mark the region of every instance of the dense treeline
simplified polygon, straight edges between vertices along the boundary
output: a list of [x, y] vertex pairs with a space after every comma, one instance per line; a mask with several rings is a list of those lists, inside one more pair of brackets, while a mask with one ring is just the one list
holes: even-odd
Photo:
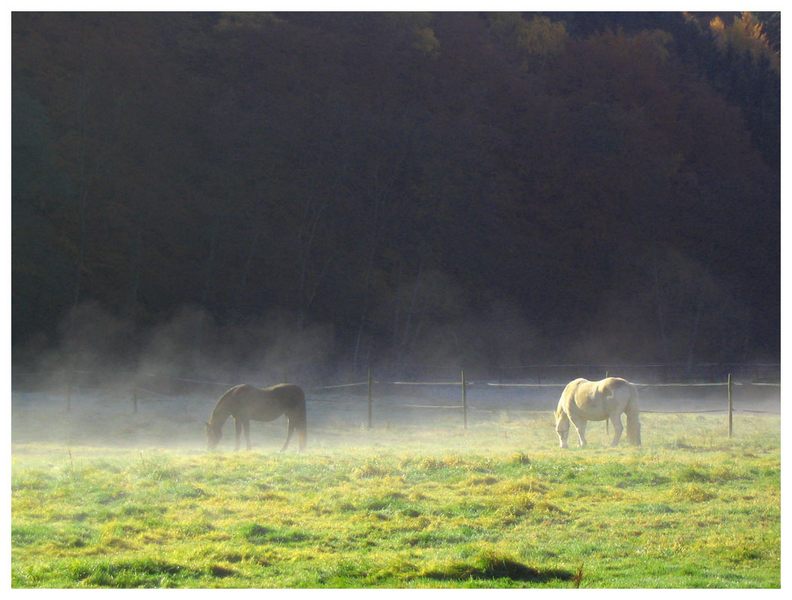
[[147, 343], [144, 334], [196, 308], [190, 347], [197, 356], [234, 346], [232, 361], [258, 353], [275, 321], [280, 332], [323, 331], [324, 352], [348, 364], [502, 364], [544, 360], [738, 360], [778, 357], [780, 313], [780, 79], [777, 16], [585, 13], [531, 14], [324, 14], [15, 13], [13, 17], [13, 343], [18, 356], [94, 329], [94, 345], [116, 336], [130, 357]]

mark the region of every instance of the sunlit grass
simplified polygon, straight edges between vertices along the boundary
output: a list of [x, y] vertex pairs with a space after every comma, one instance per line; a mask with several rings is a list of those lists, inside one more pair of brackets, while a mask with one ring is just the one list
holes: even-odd
[[588, 449], [558, 450], [548, 415], [478, 424], [466, 432], [457, 427], [341, 431], [330, 443], [317, 426], [309, 451], [302, 455], [265, 450], [207, 453], [197, 447], [178, 449], [130, 449], [29, 444], [14, 445], [12, 480], [12, 580], [15, 587], [570, 587], [774, 587], [780, 586], [780, 470], [778, 417], [738, 417], [731, 441], [725, 436], [722, 417], [644, 415], [644, 448], [607, 448], [603, 424], [591, 424]]

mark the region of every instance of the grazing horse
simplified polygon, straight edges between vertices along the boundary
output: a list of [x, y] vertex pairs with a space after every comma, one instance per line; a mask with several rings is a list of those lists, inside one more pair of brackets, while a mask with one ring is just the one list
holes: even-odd
[[585, 432], [587, 421], [599, 421], [610, 419], [614, 426], [614, 436], [610, 446], [616, 446], [619, 442], [623, 429], [620, 413], [625, 413], [627, 417], [627, 433], [629, 441], [636, 446], [641, 446], [638, 398], [635, 386], [622, 378], [609, 377], [599, 381], [591, 381], [581, 378], [576, 379], [565, 386], [555, 413], [557, 431], [561, 448], [568, 447], [567, 440], [571, 421], [578, 433], [580, 447], [586, 446]]
[[291, 384], [278, 384], [264, 389], [245, 384], [233, 387], [224, 393], [218, 401], [206, 425], [208, 448], [214, 450], [222, 436], [222, 427], [229, 416], [234, 416], [236, 428], [236, 450], [239, 450], [241, 433], [244, 430], [248, 450], [251, 448], [249, 432], [250, 420], [263, 421], [272, 421], [282, 415], [288, 418], [288, 431], [286, 441], [280, 452], [286, 451], [293, 432], [297, 429], [299, 440], [299, 451], [304, 450], [306, 441], [306, 408], [304, 391], [298, 386]]

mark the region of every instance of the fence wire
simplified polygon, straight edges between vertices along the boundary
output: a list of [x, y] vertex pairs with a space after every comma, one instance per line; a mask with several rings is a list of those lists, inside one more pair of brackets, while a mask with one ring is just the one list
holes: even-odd
[[[464, 392], [472, 388], [496, 388], [535, 389], [564, 388], [568, 383], [509, 383], [486, 381], [467, 381], [462, 378], [454, 381], [385, 381], [372, 379], [368, 381], [362, 381], [310, 387], [305, 390], [312, 394], [368, 387], [369, 392], [368, 405], [370, 409], [374, 400], [372, 393], [374, 386], [462, 387]], [[152, 398], [172, 399], [181, 395], [158, 392], [149, 386], [137, 385], [136, 381], [146, 378], [229, 388], [237, 384], [200, 378], [171, 376], [160, 374], [130, 372], [133, 382], [129, 389], [137, 410], [137, 400], [146, 400], [145, 394]], [[392, 409], [397, 408], [439, 410], [453, 410], [495, 413], [504, 410], [526, 412], [545, 412], [553, 409], [507, 408], [486, 408], [479, 406], [471, 406], [464, 398], [460, 404], [444, 404], [388, 403], [387, 408]], [[685, 382], [649, 383], [631, 382], [640, 389], [659, 388], [721, 388], [729, 386], [729, 382]], [[715, 408], [713, 409], [687, 409], [665, 410], [641, 409], [641, 413], [654, 414], [688, 414], [729, 413], [729, 408]], [[71, 393], [93, 388], [71, 382], [71, 374], [96, 374], [90, 371], [74, 370], [69, 374], [64, 371], [63, 375], [69, 375], [68, 392], [68, 406], [71, 407]], [[739, 382], [731, 381], [732, 387], [761, 387], [780, 388], [781, 383], [769, 382]], [[328, 398], [309, 397], [307, 401], [325, 404], [334, 404], [334, 409], [357, 410], [358, 406], [348, 406], [339, 404]], [[731, 407], [731, 413], [778, 414], [776, 410], [743, 409]], [[378, 405], [383, 398], [376, 398]], [[661, 367], [665, 365], [645, 365]], [[138, 394], [144, 395], [141, 399]]]

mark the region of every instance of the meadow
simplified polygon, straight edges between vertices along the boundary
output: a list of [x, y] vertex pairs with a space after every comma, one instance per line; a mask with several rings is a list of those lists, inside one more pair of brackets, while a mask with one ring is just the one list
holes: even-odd
[[22, 416], [16, 416], [12, 460], [12, 583], [13, 587], [388, 588], [484, 587], [613, 588], [776, 588], [780, 586], [780, 425], [779, 415], [736, 415], [734, 438], [726, 437], [724, 415], [643, 415], [643, 448], [608, 448], [604, 423], [591, 423], [588, 448], [558, 449], [550, 412], [511, 412], [476, 421], [467, 429], [439, 418], [398, 426], [389, 423], [371, 429], [322, 422], [309, 429], [308, 452], [277, 453], [286, 429], [282, 422], [253, 425], [254, 450], [233, 453], [230, 423], [219, 452], [205, 452], [196, 424], [182, 426], [198, 433], [191, 440], [174, 437], [171, 443], [113, 443], [111, 430], [99, 444], [72, 439], [33, 439]]

